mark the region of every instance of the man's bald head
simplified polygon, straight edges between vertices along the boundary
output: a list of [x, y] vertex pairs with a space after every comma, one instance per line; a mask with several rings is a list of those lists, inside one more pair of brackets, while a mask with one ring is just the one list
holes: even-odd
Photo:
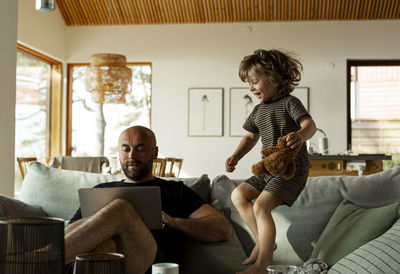
[[119, 141], [119, 153], [121, 166], [126, 177], [127, 177], [126, 182], [140, 182], [153, 179], [152, 170], [153, 160], [157, 158], [158, 154], [158, 148], [156, 145], [156, 140], [155, 135], [152, 130], [142, 126], [134, 126], [125, 130], [120, 134]]
[[154, 132], [150, 129], [146, 127], [142, 126], [133, 126], [126, 129], [120, 134], [119, 139], [119, 145], [121, 141], [125, 136], [133, 136], [138, 135], [142, 136], [152, 143], [153, 146], [156, 146], [156, 138]]

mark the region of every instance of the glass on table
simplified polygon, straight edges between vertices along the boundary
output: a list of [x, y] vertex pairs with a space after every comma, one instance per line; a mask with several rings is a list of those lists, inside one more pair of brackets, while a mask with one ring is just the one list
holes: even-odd
[[301, 268], [296, 266], [288, 265], [271, 265], [266, 268], [268, 274], [299, 274], [301, 270]]
[[74, 274], [125, 274], [125, 259], [123, 254], [117, 253], [87, 253], [76, 256], [74, 270]]

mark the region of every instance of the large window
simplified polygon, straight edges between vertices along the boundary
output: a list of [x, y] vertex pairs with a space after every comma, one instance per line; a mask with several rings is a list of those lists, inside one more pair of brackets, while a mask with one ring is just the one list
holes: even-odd
[[382, 154], [392, 155], [392, 161], [384, 163], [386, 168], [388, 168], [400, 163], [400, 60], [386, 61], [370, 61], [350, 60], [347, 62], [348, 80], [348, 144], [349, 148], [356, 153]]
[[[22, 45], [18, 44], [17, 59], [16, 84], [15, 131], [15, 153], [16, 157], [35, 157], [40, 160], [48, 158], [50, 156], [60, 154], [61, 142], [60, 134], [61, 100], [61, 63]], [[15, 191], [17, 195], [22, 181], [22, 175], [16, 160], [15, 162]]]
[[67, 137], [67, 155], [76, 156], [115, 156], [118, 152], [117, 140], [119, 135], [122, 130], [130, 126], [136, 125], [151, 126], [151, 63], [128, 63], [128, 67], [132, 69], [132, 92], [126, 95], [126, 104], [99, 104], [92, 102], [91, 94], [86, 91], [84, 77], [88, 64], [68, 64], [68, 114]]

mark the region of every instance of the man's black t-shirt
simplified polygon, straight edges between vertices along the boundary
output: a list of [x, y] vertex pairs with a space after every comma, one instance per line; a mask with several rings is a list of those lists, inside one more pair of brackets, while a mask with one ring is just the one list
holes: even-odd
[[[122, 187], [160, 186], [160, 189], [162, 211], [175, 218], [187, 218], [196, 210], [206, 203], [200, 196], [182, 182], [178, 181], [168, 181], [155, 177], [155, 179], [151, 181], [139, 183], [127, 183], [123, 180], [114, 182], [104, 183], [95, 186], [95, 188]], [[160, 230], [153, 230], [151, 231], [158, 245], [157, 255], [155, 263], [165, 261], [174, 262], [178, 262], [178, 256], [179, 242], [183, 239], [183, 235], [179, 232], [168, 228]], [[82, 218], [80, 207], [69, 223], [72, 223]], [[72, 273], [73, 264], [68, 264], [66, 273]], [[150, 273], [151, 269], [150, 270], [145, 273]]]

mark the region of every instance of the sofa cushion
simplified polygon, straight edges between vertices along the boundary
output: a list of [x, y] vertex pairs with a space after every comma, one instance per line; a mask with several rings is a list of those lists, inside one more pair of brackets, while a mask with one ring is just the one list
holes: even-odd
[[381, 236], [365, 244], [343, 258], [339, 261], [329, 270], [328, 274], [341, 274], [352, 273], [365, 274], [373, 273], [377, 274], [392, 273], [398, 273], [400, 266], [400, 220], [397, 220], [394, 225]]
[[[33, 162], [28, 166], [28, 170], [23, 182], [19, 199], [27, 204], [40, 206], [49, 216], [62, 218], [68, 221], [74, 214], [79, 207], [78, 188], [89, 188], [101, 183], [122, 180], [124, 175], [117, 175], [99, 174], [80, 171], [67, 170], [52, 168], [46, 166], [38, 162]], [[199, 178], [172, 178], [175, 180], [180, 180], [189, 185], [189, 187], [193, 187], [194, 191], [200, 190], [199, 195], [208, 196], [209, 194], [205, 193], [205, 189], [209, 187], [210, 181], [207, 175], [204, 175]]]
[[19, 200], [12, 198], [6, 196], [0, 195], [0, 217], [28, 217], [47, 216], [46, 212], [43, 211], [41, 207], [37, 206], [33, 206], [25, 203]]
[[318, 241], [312, 253], [312, 258], [317, 258], [322, 260], [330, 266], [334, 265], [339, 260], [367, 242], [381, 235], [392, 226], [394, 222], [398, 219], [399, 207], [400, 203], [396, 203], [383, 207], [366, 209], [358, 206], [346, 200], [344, 200], [338, 207], [334, 213]]

